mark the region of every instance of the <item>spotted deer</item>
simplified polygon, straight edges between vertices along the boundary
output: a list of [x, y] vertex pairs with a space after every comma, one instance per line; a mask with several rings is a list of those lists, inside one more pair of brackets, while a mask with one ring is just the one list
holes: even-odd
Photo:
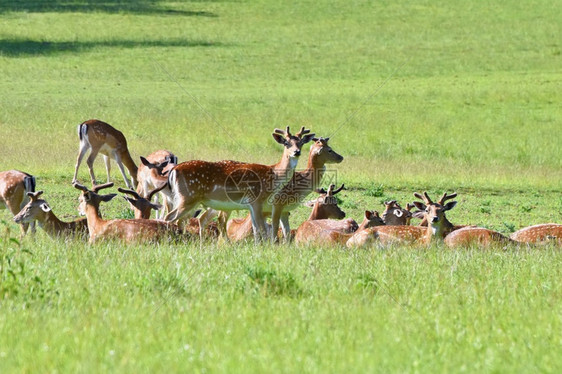
[[44, 200], [39, 198], [43, 191], [29, 192], [27, 194], [30, 200], [14, 218], [14, 221], [19, 224], [37, 222], [38, 226], [42, 228], [50, 237], [55, 238], [88, 236], [88, 228], [86, 218], [82, 218], [69, 222], [63, 222], [55, 215], [48, 203]]
[[410, 225], [412, 214], [411, 210], [416, 206], [413, 204], [407, 203], [405, 210], [398, 204], [396, 200], [392, 200], [384, 203], [385, 205], [385, 209], [382, 215], [383, 220], [385, 225]]
[[543, 244], [554, 243], [558, 245], [562, 245], [562, 224], [549, 223], [545, 224], [539, 224], [523, 228], [511, 234], [509, 238], [519, 243], [536, 244]]
[[[30, 174], [16, 170], [10, 170], [6, 171], [0, 172], [0, 209], [6, 209], [10, 211], [15, 217], [27, 203], [29, 199], [27, 193], [35, 191], [36, 181], [35, 177]], [[36, 231], [34, 222], [21, 222], [20, 224], [22, 237], [26, 233], [29, 227], [32, 232]]]
[[[250, 210], [255, 238], [259, 240], [267, 236], [265, 222], [263, 214], [263, 207], [267, 200], [278, 194], [293, 176], [303, 145], [314, 139], [314, 134], [302, 127], [298, 134], [292, 135], [288, 126], [285, 131], [278, 129], [274, 129], [273, 138], [285, 148], [281, 159], [277, 164], [271, 165], [253, 164], [234, 161], [226, 161], [212, 162], [196, 160], [182, 163], [176, 166], [169, 174], [168, 181], [174, 197], [174, 209], [164, 217], [166, 221], [175, 222], [194, 209], [200, 204], [218, 211], [224, 211], [226, 216], [224, 220], [219, 220], [221, 233], [226, 233], [226, 219], [232, 210]], [[278, 221], [272, 220], [273, 232], [277, 232]], [[205, 227], [206, 221], [205, 213], [201, 219], [201, 227]], [[274, 210], [271, 216], [278, 216], [279, 212]], [[201, 238], [204, 233], [200, 232]]]
[[[78, 170], [83, 158], [89, 149], [91, 152], [86, 161], [89, 171], [92, 184], [95, 185], [96, 181], [93, 169], [94, 162], [98, 154], [102, 153], [107, 173], [107, 181], [110, 182], [110, 159], [114, 159], [117, 164], [125, 182], [128, 188], [133, 189], [137, 187], [137, 176], [138, 168], [131, 157], [127, 146], [127, 142], [124, 134], [107, 123], [94, 119], [90, 119], [78, 125], [78, 133], [80, 142], [74, 176], [72, 182], [74, 185], [77, 181]], [[131, 178], [130, 182], [125, 174], [124, 166], [128, 169]]]
[[114, 198], [116, 194], [99, 195], [98, 192], [103, 189], [113, 187], [112, 182], [101, 185], [95, 186], [90, 190], [86, 187], [75, 182], [74, 187], [82, 191], [82, 193], [79, 199], [80, 203], [79, 209], [81, 213], [86, 215], [89, 234], [89, 243], [95, 243], [101, 240], [121, 240], [127, 242], [153, 242], [171, 238], [174, 239], [182, 238], [182, 230], [173, 223], [156, 220], [144, 219], [122, 219], [104, 220], [100, 214], [99, 207], [101, 202], [107, 202]]

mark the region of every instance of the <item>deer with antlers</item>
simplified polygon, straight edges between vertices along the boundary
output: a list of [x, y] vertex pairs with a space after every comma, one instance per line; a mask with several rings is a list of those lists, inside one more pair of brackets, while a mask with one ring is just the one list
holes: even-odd
[[[384, 224], [378, 212], [374, 211], [365, 211], [365, 216], [363, 222], [359, 226], [354, 219], [341, 220], [345, 217], [345, 213], [337, 206], [337, 200], [334, 195], [344, 189], [344, 185], [334, 191], [335, 185], [330, 185], [328, 191], [321, 191], [326, 194], [318, 199], [315, 203], [313, 210], [309, 219], [301, 224], [296, 231], [295, 240], [297, 244], [315, 245], [343, 243], [356, 231], [366, 229], [366, 228]], [[313, 219], [314, 210], [320, 209], [323, 205], [330, 206], [334, 212], [333, 217], [340, 220], [328, 219], [329, 217]]]
[[349, 247], [362, 247], [371, 243], [375, 243], [385, 246], [395, 243], [422, 244], [428, 245], [435, 238], [442, 239], [453, 230], [453, 226], [445, 216], [445, 212], [451, 209], [456, 205], [456, 201], [445, 203], [446, 200], [456, 197], [456, 193], [449, 195], [445, 192], [438, 202], [433, 202], [430, 198], [426, 191], [422, 195], [418, 193], [413, 193], [416, 198], [423, 200], [423, 202], [415, 201], [414, 204], [418, 209], [424, 211], [424, 218], [428, 223], [428, 227], [416, 226], [379, 226], [358, 232], [350, 238], [346, 244]]
[[101, 240], [116, 239], [131, 242], [148, 241], [152, 242], [161, 240], [165, 238], [180, 238], [182, 235], [182, 231], [177, 225], [164, 221], [145, 219], [121, 219], [105, 220], [101, 218], [99, 207], [101, 202], [107, 202], [114, 198], [116, 194], [99, 195], [98, 192], [103, 189], [113, 187], [112, 182], [101, 185], [95, 186], [90, 190], [86, 187], [77, 183], [72, 184], [74, 187], [82, 191], [82, 193], [79, 199], [80, 203], [79, 209], [81, 213], [86, 215], [89, 233], [90, 237], [88, 242], [93, 243]]
[[414, 204], [407, 203], [405, 210], [398, 204], [396, 200], [392, 200], [384, 202], [385, 209], [382, 215], [382, 219], [385, 225], [393, 225], [397, 226], [402, 225], [410, 225], [410, 222], [413, 215], [411, 211], [415, 206]]
[[[141, 163], [138, 168], [137, 176], [138, 184], [136, 191], [142, 196], [146, 198], [151, 189], [156, 189], [167, 184], [168, 174], [178, 163], [178, 158], [171, 152], [164, 150], [158, 150], [145, 157], [140, 157]], [[169, 188], [160, 189], [160, 194], [162, 198], [162, 202], [164, 209], [156, 210], [156, 218], [162, 218], [170, 211], [172, 204], [172, 194]]]
[[19, 224], [37, 222], [40, 227], [52, 238], [58, 238], [72, 236], [88, 236], [88, 228], [86, 218], [82, 218], [69, 222], [63, 222], [54, 214], [48, 203], [44, 200], [39, 198], [43, 191], [29, 192], [27, 194], [30, 200], [14, 218], [14, 221]]
[[[14, 216], [18, 214], [28, 201], [28, 197], [27, 193], [35, 191], [36, 180], [35, 177], [30, 174], [16, 170], [5, 171], [0, 172], [0, 209], [8, 209]], [[31, 231], [35, 232], [35, 226], [34, 222], [21, 222], [21, 234], [23, 237], [30, 226]]]
[[[303, 146], [314, 138], [314, 134], [302, 127], [298, 134], [292, 135], [288, 126], [285, 131], [276, 128], [272, 135], [275, 140], [285, 148], [281, 159], [277, 164], [271, 165], [254, 164], [232, 161], [211, 162], [195, 160], [182, 163], [176, 166], [169, 174], [168, 181], [174, 197], [174, 209], [165, 217], [166, 221], [176, 221], [194, 209], [200, 204], [213, 209], [225, 212], [225, 219], [219, 220], [221, 234], [226, 232], [226, 219], [232, 210], [250, 210], [252, 221], [253, 230], [257, 240], [267, 236], [265, 222], [263, 214], [263, 207], [267, 200], [279, 193], [292, 178]], [[279, 225], [274, 219], [272, 223], [272, 232], [276, 233]], [[207, 222], [204, 212], [200, 227], [205, 227]], [[281, 214], [274, 209], [271, 216], [277, 217]]]
[[[72, 182], [73, 184], [77, 182], [77, 178], [78, 170], [83, 158], [89, 149], [91, 152], [86, 161], [88, 166], [92, 184], [96, 184], [93, 168], [94, 161], [100, 152], [103, 156], [107, 174], [107, 181], [110, 182], [110, 159], [114, 159], [117, 164], [125, 182], [128, 188], [133, 189], [137, 187], [137, 175], [138, 169], [130, 155], [127, 145], [126, 139], [122, 133], [107, 123], [94, 119], [90, 119], [78, 125], [78, 133], [80, 141], [79, 151], [75, 168], [75, 172]], [[125, 174], [124, 166], [128, 169], [131, 178], [130, 182]]]
[[[276, 212], [280, 212], [280, 220], [281, 226], [285, 240], [289, 241], [291, 237], [291, 231], [289, 223], [289, 212], [297, 208], [308, 195], [313, 191], [317, 190], [325, 172], [327, 164], [342, 163], [343, 157], [333, 150], [328, 143], [329, 138], [312, 138], [314, 142], [311, 146], [307, 163], [307, 167], [304, 170], [295, 172], [291, 180], [272, 201], [268, 201], [263, 208], [264, 214], [271, 214], [275, 205]], [[230, 229], [228, 229], [229, 238], [241, 239], [251, 235], [251, 227], [249, 224], [251, 217], [247, 215], [246, 219], [237, 219], [229, 221]], [[309, 206], [314, 205], [313, 201]]]
[[562, 245], [562, 224], [549, 223], [545, 224], [539, 224], [523, 228], [511, 234], [509, 238], [519, 243], [536, 244], [543, 244], [554, 243], [558, 245]]

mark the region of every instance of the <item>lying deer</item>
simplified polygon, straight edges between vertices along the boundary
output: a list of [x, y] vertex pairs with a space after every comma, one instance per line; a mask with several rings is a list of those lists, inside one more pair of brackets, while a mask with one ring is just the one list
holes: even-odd
[[44, 191], [37, 192], [28, 192], [27, 195], [30, 200], [14, 218], [15, 222], [20, 224], [25, 223], [29, 223], [37, 221], [38, 225], [52, 238], [57, 238], [73, 236], [88, 236], [88, 228], [86, 218], [82, 218], [69, 222], [64, 222], [57, 218], [46, 201], [38, 198]]
[[[35, 191], [36, 182], [35, 177], [27, 173], [15, 170], [6, 171], [0, 172], [0, 209], [8, 209], [15, 217], [28, 202], [28, 197], [27, 193]], [[24, 236], [29, 226], [31, 231], [35, 232], [35, 226], [34, 222], [21, 222], [21, 235]]]
[[[316, 245], [340, 243], [346, 238], [346, 235], [350, 236], [353, 232], [367, 228], [372, 226], [384, 224], [378, 212], [366, 211], [364, 220], [360, 226], [356, 221], [352, 219], [342, 220], [346, 215], [337, 205], [337, 200], [335, 195], [343, 189], [343, 184], [338, 190], [333, 190], [335, 186], [331, 185], [324, 195], [316, 201], [313, 210], [309, 219], [301, 224], [298, 228], [295, 235], [295, 242], [298, 244]], [[338, 220], [324, 218], [320, 219], [313, 219], [315, 212], [321, 209], [323, 205], [328, 206], [333, 210], [332, 216]]]
[[385, 225], [410, 225], [410, 222], [413, 215], [411, 211], [415, 206], [414, 204], [407, 203], [406, 209], [404, 209], [394, 200], [384, 202], [385, 206], [385, 210], [382, 215], [383, 220]]
[[540, 244], [555, 243], [558, 245], [562, 245], [562, 224], [547, 223], [549, 224], [540, 224], [531, 226], [518, 230], [510, 235], [510, 239], [520, 243], [531, 243]]
[[446, 219], [445, 212], [453, 208], [458, 203], [455, 201], [445, 204], [441, 204], [455, 194], [448, 197], [446, 193], [438, 202], [433, 202], [425, 191], [423, 195], [416, 193], [413, 195], [417, 198], [423, 200], [423, 203], [415, 200], [414, 205], [419, 209], [424, 211], [424, 218], [428, 223], [428, 227], [416, 226], [379, 226], [358, 232], [350, 238], [346, 244], [349, 247], [362, 247], [374, 243], [385, 246], [395, 243], [412, 244], [422, 244], [426, 245], [432, 242], [435, 238], [442, 239], [451, 232], [453, 225]]
[[90, 238], [90, 243], [94, 243], [100, 240], [117, 239], [127, 242], [156, 241], [166, 238], [179, 238], [182, 234], [182, 230], [174, 224], [167, 222], [157, 220], [141, 219], [121, 219], [105, 220], [101, 218], [99, 207], [101, 202], [107, 202], [114, 198], [116, 194], [101, 195], [97, 193], [103, 189], [112, 187], [114, 183], [107, 183], [102, 185], [94, 186], [91, 191], [86, 187], [75, 182], [73, 186], [83, 192], [79, 199], [80, 203], [79, 209], [81, 213], [86, 215]]

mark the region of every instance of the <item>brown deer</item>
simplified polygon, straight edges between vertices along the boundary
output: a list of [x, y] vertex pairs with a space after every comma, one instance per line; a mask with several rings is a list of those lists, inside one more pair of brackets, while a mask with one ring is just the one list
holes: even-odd
[[86, 237], [88, 234], [88, 228], [86, 218], [80, 218], [74, 221], [68, 222], [64, 222], [57, 218], [48, 204], [45, 200], [39, 198], [43, 191], [29, 192], [27, 194], [30, 200], [14, 218], [14, 221], [18, 224], [36, 222], [51, 238], [59, 238], [73, 236], [81, 236]]
[[[28, 201], [28, 197], [27, 193], [35, 191], [36, 180], [35, 177], [27, 173], [15, 170], [6, 171], [0, 172], [0, 209], [8, 209], [14, 216], [18, 214]], [[25, 222], [21, 222], [21, 235], [24, 236], [29, 226], [31, 231], [35, 232], [35, 226], [34, 222], [29, 223]]]
[[[215, 210], [224, 211], [226, 216], [224, 220], [219, 220], [221, 233], [226, 233], [226, 219], [232, 210], [250, 210], [253, 229], [257, 240], [267, 236], [265, 222], [263, 214], [263, 206], [267, 200], [279, 193], [292, 178], [300, 155], [302, 146], [312, 140], [315, 135], [303, 127], [297, 134], [292, 135], [288, 126], [286, 131], [275, 129], [273, 136], [276, 141], [284, 146], [283, 156], [277, 164], [271, 165], [254, 164], [232, 161], [209, 162], [197, 160], [185, 162], [178, 165], [170, 172], [168, 180], [174, 197], [174, 209], [165, 217], [166, 221], [176, 221], [194, 209], [200, 204]], [[272, 224], [273, 232], [277, 232], [278, 221], [273, 220]], [[201, 227], [205, 227], [207, 221], [204, 212], [201, 222]], [[273, 211], [272, 216], [280, 215], [277, 211]]]
[[457, 229], [455, 229], [445, 237], [444, 242], [449, 247], [457, 247], [464, 246], [462, 247], [474, 246], [487, 247], [495, 245], [499, 245], [503, 246], [507, 244], [516, 243], [516, 242], [496, 231], [481, 227], [471, 226], [467, 226]]
[[[88, 166], [92, 184], [96, 184], [93, 165], [98, 153], [102, 153], [105, 164], [107, 173], [107, 181], [110, 182], [110, 159], [114, 159], [117, 164], [125, 182], [128, 188], [133, 189], [137, 187], [137, 167], [130, 155], [127, 145], [127, 141], [122, 133], [110, 125], [104, 122], [94, 119], [90, 119], [78, 125], [78, 133], [80, 140], [80, 146], [72, 184], [77, 183], [77, 178], [78, 170], [82, 160], [88, 150], [91, 150], [90, 154], [86, 161]], [[131, 177], [132, 184], [125, 175], [124, 167], [127, 168]]]
[[425, 191], [422, 195], [414, 192], [414, 196], [425, 202], [414, 201], [414, 205], [419, 209], [424, 211], [424, 219], [429, 223], [427, 227], [417, 226], [379, 226], [358, 232], [347, 241], [347, 247], [362, 247], [371, 243], [375, 243], [384, 246], [396, 243], [411, 244], [422, 244], [426, 245], [432, 242], [435, 238], [442, 239], [452, 231], [453, 225], [446, 219], [445, 212], [453, 208], [458, 203], [455, 201], [444, 204], [442, 203], [456, 194], [450, 195], [444, 194], [438, 202], [433, 202]]
[[80, 203], [79, 209], [81, 213], [86, 215], [89, 233], [90, 237], [89, 242], [94, 243], [101, 240], [115, 239], [122, 240], [126, 242], [158, 241], [167, 238], [179, 239], [182, 235], [182, 230], [173, 223], [156, 220], [142, 219], [121, 219], [105, 220], [101, 218], [99, 208], [100, 202], [107, 202], [114, 198], [116, 194], [101, 195], [97, 193], [103, 189], [113, 187], [112, 182], [101, 185], [95, 186], [90, 190], [86, 187], [75, 182], [74, 187], [82, 191], [82, 193], [79, 199]]
[[[137, 176], [138, 184], [136, 191], [143, 197], [147, 197], [150, 190], [167, 184], [168, 174], [178, 163], [177, 157], [171, 152], [164, 150], [159, 150], [152, 153], [145, 158], [141, 156], [141, 163], [138, 168]], [[164, 208], [156, 211], [157, 218], [162, 218], [170, 211], [172, 204], [172, 196], [170, 188], [165, 188], [161, 191], [162, 203]]]
[[[364, 220], [359, 226], [354, 219], [341, 220], [345, 217], [345, 213], [337, 206], [337, 200], [335, 195], [343, 189], [344, 185], [335, 191], [332, 184], [327, 191], [322, 190], [325, 194], [316, 201], [312, 212], [308, 220], [302, 223], [296, 231], [295, 240], [296, 244], [316, 245], [340, 243], [347, 237], [346, 241], [352, 233], [360, 229], [384, 224], [378, 212], [366, 211]], [[334, 212], [330, 215], [338, 220], [329, 219], [314, 213], [322, 209], [327, 209], [323, 206], [328, 206]]]
[[562, 224], [549, 223], [545, 224], [539, 224], [520, 229], [510, 235], [510, 239], [520, 243], [537, 244], [541, 244], [554, 243], [558, 245], [562, 245]]
[[[276, 212], [280, 212], [280, 221], [285, 241], [289, 241], [291, 231], [289, 223], [289, 212], [297, 208], [311, 192], [318, 189], [326, 169], [326, 164], [340, 163], [343, 161], [343, 157], [333, 150], [328, 143], [329, 138], [313, 138], [314, 143], [311, 146], [306, 169], [295, 172], [290, 182], [277, 194], [275, 199], [264, 204], [263, 209], [264, 215], [270, 215], [274, 208], [274, 203]], [[244, 219], [237, 219], [229, 221], [231, 228], [228, 232], [228, 236], [233, 240], [239, 240], [251, 235], [252, 231], [250, 214]], [[219, 217], [219, 219], [224, 219], [224, 217]]]

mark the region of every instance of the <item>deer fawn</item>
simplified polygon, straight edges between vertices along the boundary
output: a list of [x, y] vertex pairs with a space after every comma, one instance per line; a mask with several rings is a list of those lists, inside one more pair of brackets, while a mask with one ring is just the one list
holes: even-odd
[[[8, 209], [14, 216], [18, 214], [28, 201], [28, 192], [34, 192], [36, 183], [35, 177], [27, 173], [15, 170], [6, 171], [0, 172], [0, 209]], [[34, 222], [21, 222], [21, 235], [24, 236], [29, 226], [30, 226], [32, 232], [36, 231]]]
[[[293, 176], [301, 151], [302, 146], [312, 140], [315, 134], [311, 134], [303, 126], [297, 134], [292, 135], [287, 127], [286, 131], [275, 129], [273, 136], [276, 141], [284, 146], [283, 156], [277, 164], [271, 166], [231, 161], [210, 162], [197, 160], [185, 162], [178, 165], [170, 172], [168, 180], [174, 197], [174, 209], [164, 218], [168, 221], [176, 221], [201, 204], [212, 209], [225, 211], [227, 216], [233, 210], [250, 210], [253, 229], [257, 240], [267, 235], [263, 211], [263, 206], [266, 201], [280, 192]], [[220, 221], [220, 232], [225, 233], [226, 219]], [[277, 232], [278, 223], [273, 219], [272, 224], [273, 232]], [[206, 221], [204, 216], [201, 220], [201, 227], [205, 227]], [[275, 209], [272, 213], [273, 217], [279, 214]]]
[[[90, 154], [86, 161], [88, 166], [92, 184], [96, 184], [93, 168], [94, 160], [100, 152], [103, 156], [107, 173], [107, 181], [110, 182], [110, 159], [114, 159], [117, 164], [125, 182], [128, 188], [133, 189], [137, 186], [137, 167], [130, 155], [129, 151], [127, 147], [127, 142], [123, 134], [108, 124], [98, 120], [92, 119], [84, 122], [78, 125], [78, 133], [80, 140], [80, 146], [72, 184], [77, 183], [77, 178], [78, 170], [82, 160], [88, 150], [91, 150]], [[127, 168], [132, 180], [132, 184], [125, 175], [124, 166]]]
[[166, 238], [179, 238], [182, 234], [182, 230], [174, 224], [162, 221], [145, 219], [121, 219], [105, 220], [100, 217], [99, 206], [102, 201], [107, 202], [114, 198], [116, 194], [101, 195], [97, 193], [102, 189], [112, 187], [114, 183], [107, 183], [102, 185], [94, 186], [91, 191], [85, 186], [75, 183], [74, 187], [82, 191], [82, 194], [79, 199], [80, 203], [80, 212], [86, 215], [90, 238], [89, 242], [94, 243], [100, 240], [115, 239], [119, 239], [128, 242], [151, 241], [157, 241]]
[[14, 218], [15, 223], [30, 223], [36, 221], [41, 228], [52, 238], [57, 238], [71, 236], [88, 236], [88, 228], [86, 218], [82, 218], [69, 222], [64, 222], [57, 218], [46, 201], [39, 198], [43, 191], [37, 192], [28, 192], [27, 195], [30, 200]]
[[[295, 242], [298, 244], [318, 245], [340, 243], [345, 240], [349, 239], [352, 233], [360, 229], [384, 224], [378, 212], [366, 211], [364, 220], [359, 226], [354, 219], [340, 220], [345, 217], [345, 213], [337, 206], [337, 200], [334, 195], [341, 191], [345, 187], [342, 185], [339, 189], [334, 190], [335, 185], [331, 185], [328, 190], [323, 196], [316, 201], [312, 213], [308, 220], [302, 223], [298, 228], [295, 235]], [[316, 218], [315, 210], [324, 209], [323, 205], [329, 207], [334, 212], [330, 215], [338, 220], [327, 219], [330, 217]]]
[[538, 224], [521, 229], [511, 234], [510, 239], [520, 243], [531, 243], [540, 244], [555, 243], [558, 245], [562, 245], [562, 224], [546, 223], [548, 224]]

